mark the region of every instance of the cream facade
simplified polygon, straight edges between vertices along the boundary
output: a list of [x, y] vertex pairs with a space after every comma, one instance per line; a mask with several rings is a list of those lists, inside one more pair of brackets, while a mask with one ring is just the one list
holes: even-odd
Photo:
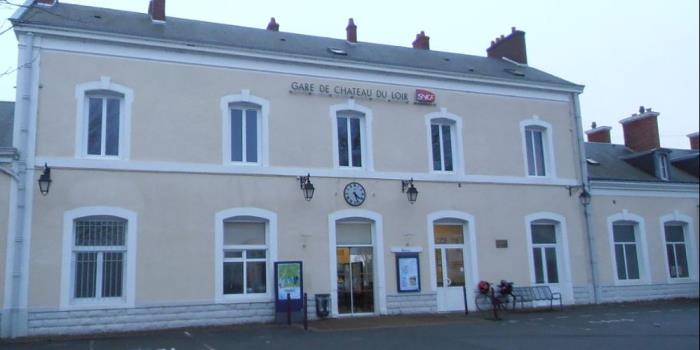
[[[591, 273], [588, 226], [594, 228], [599, 270], [599, 289], [613, 285], [603, 220], [619, 211], [646, 215], [648, 231], [659, 237], [657, 219], [637, 202], [594, 196], [589, 223], [575, 190], [587, 185], [578, 102], [582, 87], [551, 77], [536, 79], [542, 72], [498, 58], [474, 59], [497, 70], [524, 70], [534, 78], [523, 79], [413, 68], [390, 62], [382, 65], [217, 45], [193, 45], [96, 29], [72, 30], [50, 23], [41, 28], [16, 24], [21, 58], [37, 57], [19, 70], [15, 130], [27, 126], [29, 133], [14, 140], [20, 154], [18, 186], [12, 190], [10, 178], [0, 178], [0, 186], [31, 204], [18, 211], [0, 202], [0, 225], [10, 228], [23, 219], [21, 230], [8, 230], [5, 264], [23, 263], [15, 281], [4, 275], [3, 337], [102, 332], [218, 324], [268, 322], [274, 319], [273, 263], [279, 261], [302, 260], [304, 289], [309, 295], [310, 316], [315, 314], [313, 294], [331, 294], [331, 317], [463, 310], [463, 287], [471, 309], [478, 281], [512, 280], [518, 285], [547, 285], [562, 294], [565, 304], [592, 302], [596, 277]], [[418, 255], [420, 288], [409, 293], [398, 290], [396, 256], [408, 253]], [[697, 199], [655, 202], [661, 212], [673, 205], [686, 218], [697, 265]], [[141, 14], [93, 8], [146, 26], [159, 25]], [[299, 179], [309, 173], [315, 189], [312, 200], [304, 201]], [[45, 163], [51, 170], [51, 189], [43, 195], [37, 186]], [[420, 193], [415, 203], [408, 201], [401, 182], [410, 180]], [[662, 242], [648, 238], [649, 260], [656, 263]], [[56, 3], [43, 11], [72, 11], [80, 17], [81, 7]], [[651, 283], [664, 283], [662, 269], [650, 265]], [[419, 91], [429, 92], [434, 100], [424, 103], [418, 100]], [[287, 32], [286, 42], [299, 39]]]

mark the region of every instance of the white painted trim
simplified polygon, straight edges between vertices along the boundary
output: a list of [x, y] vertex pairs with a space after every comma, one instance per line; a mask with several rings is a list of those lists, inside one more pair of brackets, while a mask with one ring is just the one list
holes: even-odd
[[[447, 112], [447, 108], [441, 108], [440, 112], [435, 112], [425, 115], [425, 121], [427, 138], [428, 158], [428, 169], [431, 174], [451, 175], [453, 174], [461, 176], [467, 173], [464, 158], [463, 133], [463, 117]], [[453, 171], [442, 171], [434, 170], [433, 166], [432, 137], [431, 128], [433, 120], [442, 119], [450, 121], [450, 125], [452, 150]]]
[[419, 253], [423, 251], [423, 248], [419, 246], [394, 246], [396, 247], [391, 247], [390, 250], [393, 253]]
[[[660, 226], [660, 234], [661, 238], [663, 255], [666, 269], [665, 270], [666, 279], [668, 283], [686, 283], [698, 280], [698, 258], [694, 231], [694, 225], [692, 217], [681, 213], [676, 210], [674, 212], [661, 216], [659, 220]], [[682, 224], [683, 232], [684, 236], [689, 274], [689, 278], [672, 278], [670, 275], [670, 270], [666, 248], [665, 225], [668, 223], [677, 223]]]
[[[642, 285], [651, 283], [649, 258], [646, 234], [646, 230], [644, 218], [639, 215], [631, 213], [625, 208], [622, 212], [611, 215], [607, 218], [608, 233], [612, 274], [615, 285]], [[617, 263], [615, 251], [615, 245], [613, 233], [613, 224], [619, 221], [626, 221], [635, 223], [634, 227], [635, 235], [635, 240], [639, 242], [637, 246], [637, 251], [639, 271], [639, 280], [619, 280], [617, 274]]]
[[80, 159], [56, 157], [37, 157], [34, 163], [36, 167], [42, 167], [46, 161], [54, 169], [109, 170], [131, 172], [181, 173], [204, 174], [224, 174], [274, 176], [293, 176], [297, 177], [301, 174], [311, 172], [317, 177], [345, 178], [350, 177], [361, 179], [404, 180], [412, 177], [417, 181], [421, 181], [502, 184], [536, 185], [547, 186], [572, 186], [577, 184], [576, 179], [560, 178], [476, 175], [447, 175], [424, 173], [396, 172], [373, 172], [362, 170], [323, 168], [271, 167], [257, 167], [234, 165], [149, 161], [137, 161], [131, 160], [127, 162], [115, 160]]
[[[66, 211], [63, 216], [62, 255], [61, 267], [60, 310], [88, 309], [130, 307], [134, 307], [135, 301], [136, 265], [138, 233], [138, 216], [136, 212], [124, 208], [101, 206], [93, 206], [91, 207], [82, 207]], [[127, 220], [126, 251], [126, 271], [123, 280], [123, 289], [124, 295], [121, 302], [106, 301], [97, 301], [86, 303], [74, 303], [71, 298], [72, 282], [72, 261], [74, 238], [74, 220], [84, 217], [105, 215], [117, 217]]]
[[17, 7], [17, 8], [13, 14], [10, 18], [10, 19], [17, 20], [30, 8], [32, 4], [35, 0], [25, 0], [22, 5]]
[[660, 182], [639, 182], [617, 181], [591, 180], [591, 196], [618, 196], [641, 197], [659, 197], [682, 198], [692, 198], [699, 199], [700, 185], [696, 184]]
[[[256, 165], [269, 166], [269, 124], [270, 102], [263, 98], [249, 94], [251, 90], [243, 89], [240, 94], [227, 95], [222, 97], [220, 101], [220, 107], [222, 114], [222, 161], [224, 165], [254, 166]], [[244, 163], [231, 161], [231, 134], [230, 111], [230, 105], [236, 103], [248, 103], [256, 105], [260, 107], [260, 130], [258, 130], [259, 137], [258, 144], [258, 163]]]
[[[332, 144], [334, 167], [336, 170], [351, 171], [361, 171], [374, 172], [373, 151], [373, 142], [372, 125], [373, 115], [372, 110], [356, 103], [354, 99], [349, 99], [344, 103], [329, 106], [329, 114], [331, 119], [332, 131]], [[362, 144], [361, 146], [362, 158], [362, 167], [345, 167], [339, 165], [338, 142], [338, 127], [337, 120], [338, 112], [350, 111], [359, 113], [363, 115], [360, 119], [361, 125], [360, 124]]]
[[[186, 43], [150, 40], [141, 38], [121, 36], [108, 37], [101, 33], [94, 33], [75, 31], [68, 31], [64, 28], [57, 30], [46, 28], [32, 28], [31, 31], [38, 34], [46, 34], [46, 38], [51, 39], [43, 47], [49, 49], [80, 53], [132, 58], [169, 62], [226, 67], [232, 67], [232, 62], [237, 62], [236, 67], [246, 66], [250, 70], [290, 74], [299, 74], [323, 78], [356, 80], [386, 84], [388, 76], [400, 82], [396, 85], [464, 91], [517, 97], [536, 98], [566, 102], [571, 92], [582, 93], [583, 86], [565, 86], [530, 81], [524, 82], [495, 78], [485, 78], [473, 76], [459, 76], [446, 72], [423, 70], [409, 70], [399, 67], [369, 65], [352, 62], [329, 61], [286, 55], [279, 53], [271, 54], [234, 48], [202, 45], [189, 47]], [[23, 32], [28, 30], [23, 26], [17, 26], [15, 32]], [[411, 81], [419, 83], [407, 83]]]
[[[215, 293], [214, 298], [216, 303], [258, 302], [268, 302], [274, 300], [274, 293], [273, 268], [274, 264], [277, 260], [278, 242], [278, 231], [277, 214], [271, 211], [263, 209], [250, 207], [244, 207], [240, 208], [231, 208], [220, 211], [215, 214], [215, 231], [214, 244], [215, 264], [214, 269]], [[267, 256], [266, 275], [266, 293], [255, 295], [224, 295], [223, 290], [223, 259], [224, 220], [240, 216], [248, 216], [260, 218], [266, 220], [266, 243], [268, 252]]]
[[476, 286], [479, 280], [478, 255], [476, 232], [476, 221], [473, 215], [465, 212], [450, 210], [443, 210], [434, 212], [428, 214], [426, 218], [426, 230], [428, 242], [428, 255], [430, 274], [430, 291], [437, 292], [437, 282], [435, 256], [435, 249], [434, 227], [435, 221], [442, 219], [457, 219], [464, 225], [463, 234], [466, 235], [463, 246], [463, 262], [469, 262], [470, 267], [469, 272], [469, 276], [466, 276], [467, 269], [465, 267], [465, 286], [466, 284], [468, 307], [474, 308], [473, 302], [474, 298], [474, 288], [470, 288], [470, 284]]
[[367, 219], [372, 221], [372, 235], [374, 262], [376, 297], [375, 308], [375, 314], [379, 314], [383, 315], [387, 314], [385, 273], [386, 267], [384, 263], [383, 232], [383, 220], [382, 215], [372, 211], [361, 209], [346, 209], [331, 213], [328, 218], [329, 242], [329, 263], [330, 277], [331, 313], [332, 317], [338, 317], [337, 279], [336, 232], [336, 221], [348, 218], [360, 218]]
[[[130, 157], [131, 133], [131, 117], [132, 105], [134, 98], [134, 93], [131, 88], [112, 82], [111, 78], [107, 76], [103, 76], [97, 81], [86, 82], [76, 85], [75, 89], [76, 107], [75, 140], [75, 157], [79, 158], [128, 160]], [[125, 96], [120, 102], [119, 154], [116, 157], [112, 156], [105, 156], [91, 155], [87, 154], [88, 112], [86, 95], [92, 90], [106, 90], [115, 92]]]
[[[524, 166], [524, 175], [528, 177], [534, 177], [555, 178], [557, 177], [555, 157], [554, 154], [553, 131], [554, 130], [551, 124], [540, 119], [536, 114], [530, 119], [524, 120], [520, 122], [520, 132], [522, 140], [522, 151]], [[528, 171], [527, 150], [526, 136], [525, 134], [526, 128], [533, 126], [539, 127], [544, 129], [543, 142], [543, 150], [545, 166], [545, 176], [531, 176]]]
[[559, 283], [548, 283], [546, 285], [559, 287], [562, 297], [564, 303], [574, 303], [573, 283], [573, 279], [571, 271], [571, 265], [566, 218], [559, 214], [551, 212], [539, 212], [525, 216], [527, 251], [531, 285], [537, 285], [536, 281], [532, 248], [532, 223], [537, 224], [537, 221], [544, 221], [554, 224], [557, 241], [557, 262], [559, 274]]
[[694, 192], [674, 192], [652, 191], [623, 190], [622, 190], [592, 190], [590, 194], [594, 197], [602, 196], [619, 197], [642, 197], [665, 198], [676, 198], [699, 199], [697, 190]]
[[637, 113], [636, 113], [630, 116], [619, 121], [620, 124], [625, 124], [634, 121], [644, 119], [651, 117], [658, 117], [659, 113], [660, 112], [650, 111], [646, 111], [638, 115]]

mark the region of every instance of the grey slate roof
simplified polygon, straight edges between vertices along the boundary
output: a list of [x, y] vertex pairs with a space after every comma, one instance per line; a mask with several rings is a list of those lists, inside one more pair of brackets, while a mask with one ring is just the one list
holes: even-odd
[[0, 148], [7, 147], [12, 147], [13, 128], [14, 108], [14, 102], [0, 101]]
[[[18, 19], [12, 22], [17, 27], [24, 25], [50, 27], [66, 30], [82, 31], [176, 43], [186, 45], [223, 47], [282, 56], [302, 57], [339, 62], [351, 62], [365, 65], [441, 73], [461, 77], [483, 78], [504, 81], [540, 83], [570, 89], [581, 90], [580, 86], [528, 66], [520, 66], [504, 60], [484, 57], [361, 42], [352, 44], [345, 40], [229, 25], [169, 17], [161, 24], [152, 22], [148, 14], [110, 9], [59, 3], [52, 7], [30, 8]], [[347, 56], [332, 54], [328, 48], [337, 48], [347, 51]], [[522, 72], [524, 76], [515, 75], [506, 69], [515, 69]], [[407, 41], [412, 37], [407, 34]]]
[[591, 180], [629, 181], [650, 182], [655, 182], [698, 183], [698, 178], [673, 165], [673, 160], [680, 157], [698, 157], [698, 151], [678, 149], [670, 149], [671, 168], [669, 181], [664, 181], [632, 165], [623, 159], [639, 154], [622, 145], [603, 143], [596, 143], [586, 142], [585, 147], [586, 157], [601, 164], [595, 165], [587, 163], [588, 175]]

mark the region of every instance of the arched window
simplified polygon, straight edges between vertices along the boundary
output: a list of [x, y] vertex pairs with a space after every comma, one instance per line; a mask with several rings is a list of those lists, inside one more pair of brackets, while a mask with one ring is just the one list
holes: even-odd
[[668, 215], [662, 216], [660, 220], [664, 245], [666, 253], [667, 278], [671, 281], [682, 281], [696, 278], [696, 254], [693, 233], [693, 219], [688, 216], [675, 212]]
[[106, 207], [86, 207], [72, 210], [64, 213], [64, 250], [62, 274], [61, 303], [62, 308], [105, 306], [132, 306], [134, 301], [135, 279], [136, 233], [136, 214], [125, 209]]
[[635, 284], [647, 282], [649, 280], [646, 250], [646, 243], [644, 219], [640, 216], [623, 211], [622, 213], [616, 214], [608, 217], [608, 225], [609, 229], [613, 270], [616, 283], [621, 284]]
[[462, 173], [462, 121], [460, 117], [449, 113], [444, 108], [439, 112], [431, 113], [426, 116], [426, 122], [428, 134], [430, 168], [431, 172], [444, 173]]
[[223, 122], [222, 134], [223, 146], [223, 164], [248, 165], [259, 165], [266, 166], [268, 162], [268, 124], [269, 104], [267, 100], [251, 95], [248, 90], [244, 90], [238, 95], [228, 95], [221, 98], [221, 107]]
[[333, 129], [334, 159], [335, 167], [346, 169], [359, 169], [372, 170], [373, 168], [371, 127], [372, 113], [368, 108], [358, 105], [352, 100], [348, 100], [348, 103], [331, 106], [331, 113]]
[[554, 155], [552, 141], [552, 129], [550, 124], [543, 121], [536, 116], [531, 119], [520, 122], [523, 142], [523, 152], [525, 163], [525, 167], [527, 176], [550, 177], [555, 177]]
[[216, 277], [217, 300], [222, 301], [248, 300], [255, 299], [266, 300], [273, 294], [272, 277], [272, 262], [276, 260], [276, 215], [270, 211], [254, 208], [239, 208], [222, 211], [216, 215]]
[[555, 291], [562, 293], [565, 302], [573, 295], [571, 281], [570, 261], [569, 256], [566, 218], [556, 213], [548, 212], [540, 212], [525, 216], [531, 283], [535, 285], [541, 284], [548, 285]]

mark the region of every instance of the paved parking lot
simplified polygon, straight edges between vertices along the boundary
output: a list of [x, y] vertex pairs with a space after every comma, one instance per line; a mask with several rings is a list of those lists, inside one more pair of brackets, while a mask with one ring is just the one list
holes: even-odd
[[566, 308], [563, 312], [555, 311], [518, 312], [505, 314], [502, 321], [494, 321], [481, 314], [448, 314], [413, 316], [360, 318], [327, 320], [311, 323], [309, 331], [305, 331], [299, 326], [258, 325], [170, 331], [76, 339], [58, 339], [0, 343], [0, 349], [45, 350], [53, 349], [88, 350], [211, 350], [234, 349], [354, 349], [555, 349], [573, 350], [578, 349], [699, 349], [699, 300], [676, 300], [670, 301], [603, 305]]

